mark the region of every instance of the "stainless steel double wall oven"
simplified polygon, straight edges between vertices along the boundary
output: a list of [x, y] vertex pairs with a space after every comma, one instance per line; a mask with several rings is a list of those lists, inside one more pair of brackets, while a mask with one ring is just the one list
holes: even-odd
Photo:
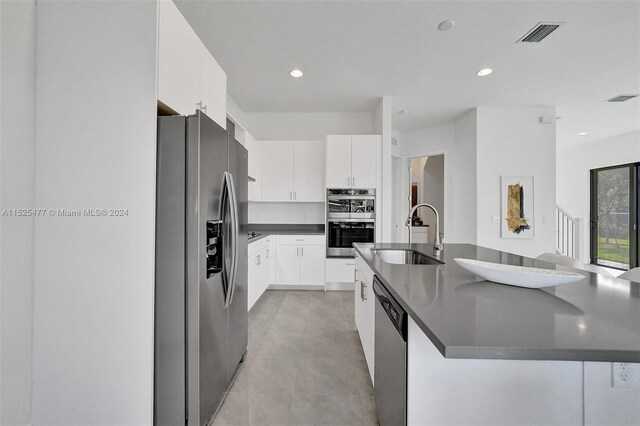
[[327, 242], [327, 257], [353, 257], [355, 253], [352, 243], [362, 242], [371, 243], [375, 242], [375, 218], [376, 202], [375, 189], [327, 189], [327, 224], [326, 228]]

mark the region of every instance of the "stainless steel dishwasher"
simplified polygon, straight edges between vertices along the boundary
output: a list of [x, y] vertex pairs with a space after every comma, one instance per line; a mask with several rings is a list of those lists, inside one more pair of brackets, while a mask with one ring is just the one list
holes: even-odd
[[375, 311], [375, 365], [374, 369], [375, 383], [375, 402], [380, 426], [395, 426], [406, 425], [407, 349], [407, 314], [375, 275], [374, 277], [373, 290], [376, 296]]

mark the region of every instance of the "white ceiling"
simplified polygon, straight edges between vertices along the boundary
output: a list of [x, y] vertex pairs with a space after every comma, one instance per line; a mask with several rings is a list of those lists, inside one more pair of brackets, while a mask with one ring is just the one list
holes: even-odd
[[[476, 106], [524, 106], [555, 105], [562, 119], [558, 121], [558, 142], [565, 146], [640, 129], [640, 97], [622, 104], [603, 103], [605, 99], [621, 94], [640, 93], [640, 3], [636, 1], [618, 2], [598, 1], [498, 2], [476, 1], [401, 2], [335, 1], [178, 1], [178, 6], [228, 75], [229, 92], [244, 112], [352, 112], [373, 111], [382, 95], [393, 96], [395, 129], [406, 132], [453, 121], [463, 113]], [[541, 43], [534, 45], [514, 43], [539, 21], [558, 21], [567, 23]], [[457, 25], [449, 32], [439, 32], [436, 25], [446, 19], [454, 19]], [[479, 79], [474, 73], [484, 67], [494, 68], [493, 75]], [[301, 79], [290, 78], [289, 71], [297, 66], [306, 73]], [[395, 114], [401, 108], [411, 112], [405, 115]], [[590, 132], [587, 136], [577, 137], [581, 131]]]

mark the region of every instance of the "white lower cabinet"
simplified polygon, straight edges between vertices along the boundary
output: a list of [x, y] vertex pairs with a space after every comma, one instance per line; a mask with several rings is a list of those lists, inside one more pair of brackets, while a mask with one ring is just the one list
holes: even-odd
[[248, 270], [248, 310], [257, 302], [267, 288], [271, 281], [273, 258], [273, 251], [271, 247], [272, 238], [270, 237], [258, 241], [249, 245]]
[[373, 284], [373, 272], [362, 258], [356, 255], [355, 310], [355, 321], [357, 330], [358, 330], [372, 382], [375, 386], [374, 377], [374, 372], [375, 328], [375, 295], [372, 288]]
[[300, 285], [300, 247], [293, 245], [277, 245], [276, 270], [276, 280], [275, 284], [280, 285]]
[[310, 236], [298, 235], [285, 235], [281, 236], [276, 236], [276, 271], [274, 284], [279, 287], [283, 287], [302, 288], [307, 287], [316, 289], [324, 286], [324, 281], [325, 240], [323, 235], [314, 235]]
[[355, 260], [352, 258], [328, 258], [325, 262], [325, 278], [327, 290], [350, 290], [354, 288], [355, 274]]

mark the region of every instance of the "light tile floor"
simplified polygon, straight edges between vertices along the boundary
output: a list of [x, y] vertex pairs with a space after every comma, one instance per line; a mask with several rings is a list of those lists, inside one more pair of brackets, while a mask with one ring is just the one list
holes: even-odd
[[293, 291], [268, 290], [249, 312], [249, 337], [247, 359], [214, 422], [214, 426], [243, 425], [378, 425], [372, 386], [364, 355], [354, 323], [354, 292]]

